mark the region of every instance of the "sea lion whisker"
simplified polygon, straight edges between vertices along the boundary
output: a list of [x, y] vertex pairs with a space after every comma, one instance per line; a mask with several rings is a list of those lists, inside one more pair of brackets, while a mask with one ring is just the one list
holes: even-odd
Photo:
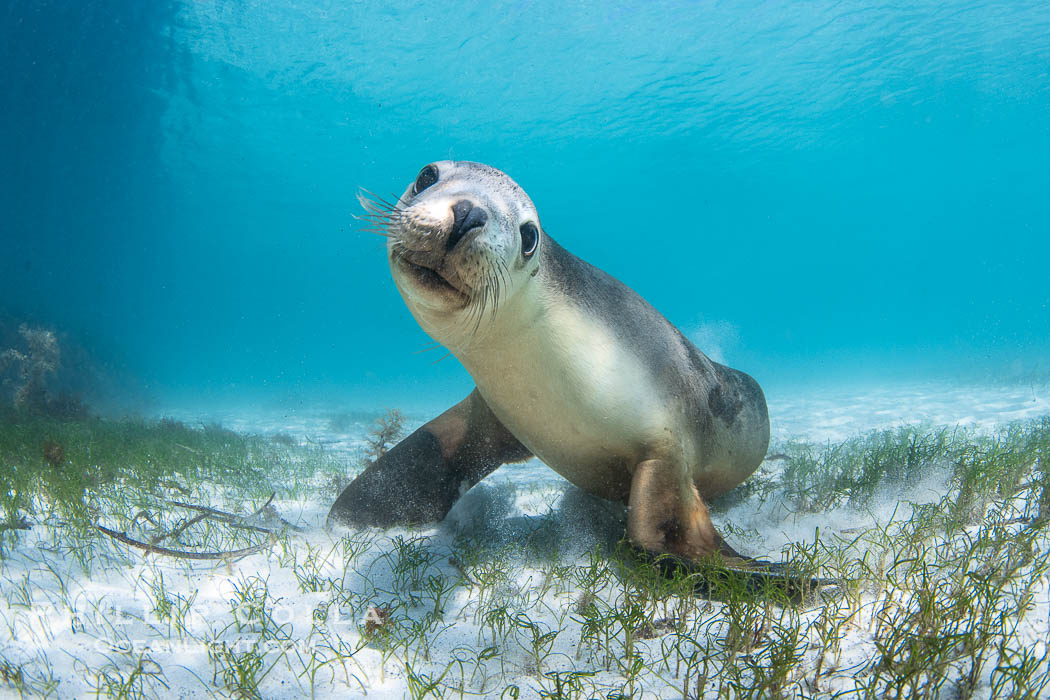
[[382, 216], [362, 215], [355, 215], [354, 218], [364, 223], [359, 229], [364, 232], [376, 234], [384, 237], [397, 240], [401, 235], [400, 230], [401, 216], [386, 215]]
[[413, 351], [413, 354], [421, 354], [435, 350], [442, 347], [442, 343], [434, 343], [433, 345], [419, 349], [420, 350]]
[[376, 219], [368, 217], [359, 216], [355, 216], [356, 219], [364, 224], [375, 227], [384, 228], [389, 228], [397, 224], [397, 220], [393, 219]]
[[[486, 275], [486, 280], [485, 282], [492, 311], [496, 310], [497, 302], [497, 286], [493, 277], [491, 270]], [[491, 317], [491, 311], [490, 313], [490, 319]]]
[[501, 286], [499, 278], [497, 276], [496, 272], [490, 272], [490, 281], [493, 291], [493, 303], [490, 318], [494, 319], [498, 310], [501, 291]]
[[401, 218], [399, 212], [375, 211], [377, 212], [369, 212], [362, 214], [355, 214], [354, 218], [371, 221], [380, 222], [393, 222], [398, 220]]
[[392, 200], [377, 194], [365, 188], [359, 188], [358, 198], [362, 198], [362, 192], [368, 200], [388, 210], [392, 210], [404, 203], [400, 196], [393, 196]]
[[434, 365], [446, 359], [452, 355], [452, 354], [453, 353], [449, 352], [444, 355], [438, 358], [429, 364]]
[[487, 286], [483, 287], [483, 292], [481, 296], [481, 302], [477, 310], [474, 321], [472, 332], [472, 336], [476, 336], [487, 305], [488, 295], [489, 291]]
[[377, 235], [387, 238], [396, 239], [397, 235], [388, 231], [385, 227], [369, 225], [369, 226], [360, 227], [360, 231]]
[[360, 230], [364, 233], [374, 234], [385, 238], [397, 240], [397, 235], [388, 231], [384, 229], [379, 229], [372, 227], [362, 227]]
[[381, 201], [389, 206], [393, 207], [400, 206], [403, 202], [403, 197], [394, 193], [390, 193], [387, 197], [383, 197], [378, 195], [372, 195], [377, 197]]
[[400, 216], [399, 212], [387, 212], [385, 213], [375, 213], [357, 214], [353, 216], [359, 219], [373, 221], [381, 221], [386, 222], [398, 220]]
[[[465, 325], [469, 330], [472, 325], [478, 309], [480, 305], [480, 301], [481, 297], [480, 290], [475, 290], [475, 294], [472, 296], [468, 310], [468, 313], [465, 318]], [[471, 329], [470, 334], [474, 335], [475, 331]]]
[[360, 205], [368, 214], [382, 214], [390, 211], [390, 209], [379, 202], [371, 198], [363, 191], [359, 191], [357, 194], [357, 198]]
[[388, 238], [395, 239], [399, 237], [397, 230], [404, 219], [402, 211], [395, 205], [379, 197], [365, 189], [361, 188], [358, 193], [358, 200], [365, 212], [361, 214], [355, 214], [354, 218], [365, 223], [361, 230], [372, 233]]
[[479, 330], [481, 321], [484, 315], [484, 311], [487, 305], [489, 293], [489, 288], [487, 282], [481, 285], [480, 289], [476, 290], [473, 299], [472, 307], [468, 319], [468, 325], [472, 324], [471, 336], [475, 336]]
[[391, 203], [376, 195], [362, 188], [357, 194], [357, 198], [359, 203], [369, 216], [376, 217], [395, 217], [400, 216], [400, 211], [399, 207], [400, 203]]
[[501, 282], [500, 287], [500, 292], [502, 292], [502, 287], [508, 285], [508, 280], [507, 275], [509, 275], [509, 272], [506, 267], [505, 263], [501, 260], [497, 259], [497, 271], [499, 274]]
[[353, 217], [358, 220], [384, 225], [394, 225], [402, 221], [404, 217], [399, 212], [387, 212], [383, 213], [376, 213], [354, 214]]
[[501, 260], [497, 258], [497, 273], [498, 273], [502, 283], [504, 285], [508, 284], [506, 275], [507, 271], [505, 263]]

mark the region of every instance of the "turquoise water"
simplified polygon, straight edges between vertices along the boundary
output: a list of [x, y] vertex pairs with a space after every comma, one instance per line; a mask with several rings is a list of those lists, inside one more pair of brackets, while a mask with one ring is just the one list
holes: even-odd
[[408, 313], [389, 278], [381, 240], [360, 231], [354, 191], [400, 192], [427, 161], [450, 158], [484, 161], [509, 173], [531, 194], [545, 227], [562, 245], [631, 285], [707, 350], [770, 385], [897, 377], [976, 377], [997, 380], [1050, 374], [1050, 8], [1042, 2], [722, 3], [519, 2], [474, 4], [290, 2], [8, 2], [0, 6], [0, 198], [0, 323], [29, 319], [67, 332], [111, 373], [156, 401], [273, 401], [433, 407], [464, 394], [472, 383], [453, 358], [441, 361]]

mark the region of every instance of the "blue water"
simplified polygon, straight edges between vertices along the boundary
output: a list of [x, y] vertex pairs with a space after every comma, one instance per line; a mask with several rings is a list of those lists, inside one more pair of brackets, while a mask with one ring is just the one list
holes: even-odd
[[228, 400], [438, 407], [467, 392], [471, 380], [452, 357], [441, 362], [406, 310], [389, 278], [381, 239], [359, 231], [355, 188], [399, 193], [427, 161], [451, 158], [483, 161], [507, 171], [531, 194], [546, 229], [569, 249], [628, 283], [709, 351], [770, 385], [899, 376], [1004, 378], [1050, 372], [1050, 9], [1045, 2], [653, 2], [356, 3], [316, 0], [39, 2], [0, 5], [0, 321], [30, 320], [62, 330], [122, 382], [158, 402]]

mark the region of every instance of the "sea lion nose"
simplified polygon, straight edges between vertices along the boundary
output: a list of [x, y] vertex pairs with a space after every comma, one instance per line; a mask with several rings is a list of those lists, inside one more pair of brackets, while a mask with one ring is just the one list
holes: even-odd
[[487, 221], [487, 214], [483, 208], [476, 206], [468, 200], [460, 200], [451, 206], [454, 218], [452, 228], [446, 243], [447, 250], [452, 250], [459, 241], [473, 229], [483, 227]]

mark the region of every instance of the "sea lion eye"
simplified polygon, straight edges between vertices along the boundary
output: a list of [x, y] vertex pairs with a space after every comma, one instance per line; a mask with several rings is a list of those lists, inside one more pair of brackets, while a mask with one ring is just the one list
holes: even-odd
[[433, 165], [427, 165], [422, 169], [417, 178], [413, 187], [413, 194], [417, 195], [424, 190], [428, 188], [438, 181], [439, 177], [438, 169]]
[[538, 230], [535, 224], [531, 222], [526, 222], [520, 226], [519, 230], [521, 235], [522, 251], [523, 257], [528, 258], [534, 253], [537, 247], [539, 235]]

